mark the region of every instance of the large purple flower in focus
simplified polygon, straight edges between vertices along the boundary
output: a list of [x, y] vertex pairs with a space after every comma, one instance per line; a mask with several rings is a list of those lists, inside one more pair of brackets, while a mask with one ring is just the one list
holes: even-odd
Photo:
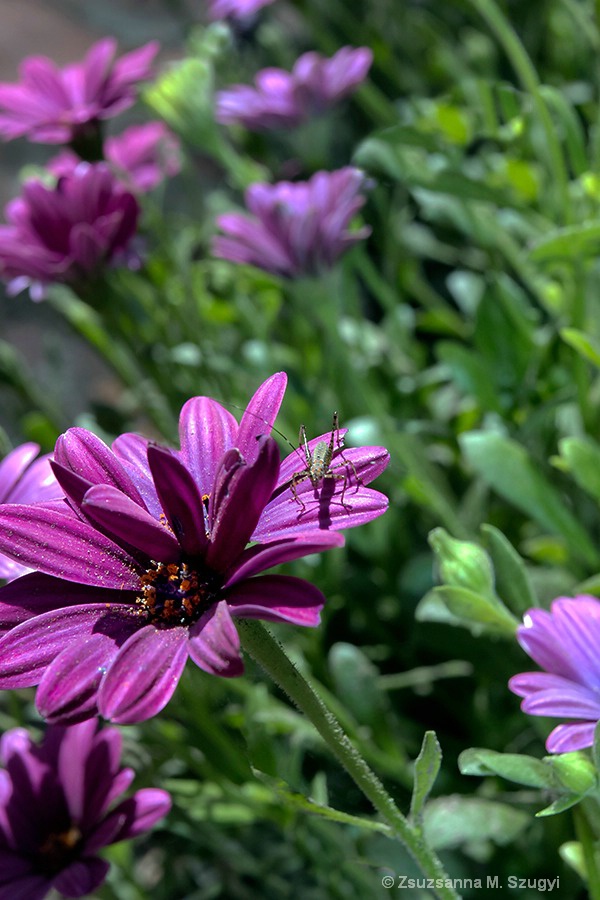
[[69, 501], [59, 510], [56, 504], [0, 507], [0, 551], [37, 570], [0, 589], [0, 631], [8, 632], [0, 641], [0, 689], [39, 685], [36, 698], [39, 711], [51, 721], [73, 722], [96, 714], [120, 723], [138, 722], [155, 714], [170, 700], [189, 655], [202, 670], [222, 676], [236, 676], [244, 670], [234, 617], [251, 617], [315, 627], [325, 598], [313, 585], [297, 577], [259, 574], [270, 567], [344, 543], [338, 529], [363, 523], [383, 513], [388, 498], [365, 486], [387, 466], [388, 454], [383, 448], [360, 448], [344, 451], [346, 479], [332, 479], [320, 490], [304, 480], [296, 484], [296, 498], [289, 487], [292, 476], [304, 466], [295, 452], [280, 467], [278, 445], [268, 435], [285, 391], [286, 375], [279, 372], [264, 383], [254, 395], [240, 423], [214, 399], [195, 397], [184, 405], [180, 419], [181, 451], [168, 450], [133, 434], [120, 436], [110, 449], [90, 432], [76, 427], [58, 439], [53, 470]]
[[113, 38], [106, 38], [93, 45], [83, 61], [59, 69], [46, 57], [27, 57], [21, 65], [19, 84], [0, 83], [0, 136], [7, 140], [25, 136], [33, 141], [45, 143], [75, 143], [96, 130], [98, 121], [114, 116], [131, 106], [135, 101], [138, 83], [150, 77], [152, 63], [159, 49], [157, 42], [152, 42], [115, 60], [116, 42]]
[[216, 94], [216, 119], [223, 124], [241, 124], [252, 131], [294, 127], [323, 112], [353, 92], [364, 80], [372, 62], [372, 52], [366, 47], [359, 48], [343, 47], [332, 57], [328, 59], [314, 52], [305, 53], [296, 62], [291, 72], [276, 68], [263, 69], [255, 76], [255, 88], [245, 85], [235, 85]]
[[25, 730], [18, 727], [5, 733], [0, 740], [0, 760], [4, 767], [0, 772], [0, 900], [41, 900], [53, 889], [70, 898], [86, 897], [103, 882], [110, 864], [98, 856], [98, 851], [109, 845], [144, 833], [169, 812], [171, 801], [166, 791], [151, 788], [139, 790], [130, 797], [116, 802], [133, 781], [134, 771], [120, 768], [121, 736], [115, 728], [98, 729], [97, 719], [69, 727], [50, 726], [41, 745], [34, 744]]
[[357, 168], [346, 167], [332, 172], [319, 171], [307, 182], [267, 184], [259, 183], [251, 185], [246, 192], [245, 199], [250, 215], [235, 213], [224, 214], [217, 218], [217, 225], [224, 234], [214, 237], [213, 249], [214, 255], [239, 263], [251, 264], [270, 272], [292, 278], [304, 275], [314, 275], [333, 266], [337, 259], [349, 248], [369, 235], [371, 228], [365, 227], [352, 231], [348, 229], [349, 223], [366, 201], [361, 191], [365, 185], [365, 175]]
[[59, 179], [55, 187], [49, 187], [37, 180], [26, 181], [21, 196], [8, 204], [5, 211], [8, 224], [0, 226], [0, 278], [9, 282], [8, 291], [14, 294], [29, 287], [32, 298], [38, 300], [43, 297], [45, 284], [56, 282], [79, 284], [94, 276], [111, 260], [127, 260], [128, 246], [135, 234], [140, 209], [136, 199], [115, 177], [104, 163], [82, 163], [69, 174]]
[[521, 707], [528, 714], [569, 719], [574, 721], [557, 726], [548, 737], [546, 745], [549, 752], [559, 753], [582, 749], [593, 744], [595, 726], [600, 719], [600, 657], [598, 650], [600, 643], [600, 601], [592, 596], [582, 595], [572, 598], [559, 598], [552, 603], [551, 610], [531, 609], [524, 615], [524, 623], [517, 632], [519, 642], [528, 655], [545, 671], [522, 673], [511, 678], [508, 685], [514, 693], [524, 698]]
[[[30, 442], [19, 446], [9, 453], [0, 463], [0, 504], [12, 503], [26, 504], [60, 498], [64, 494], [57, 482], [50, 466], [50, 454], [38, 457], [40, 449], [38, 444]], [[0, 555], [0, 578], [9, 581], [26, 573], [29, 569], [4, 555]]]

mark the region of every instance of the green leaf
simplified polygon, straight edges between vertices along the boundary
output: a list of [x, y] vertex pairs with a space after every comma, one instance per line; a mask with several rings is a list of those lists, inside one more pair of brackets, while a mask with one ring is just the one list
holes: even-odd
[[540, 472], [538, 465], [533, 462], [524, 448], [512, 440], [498, 433], [482, 431], [474, 431], [461, 435], [459, 442], [466, 459], [476, 472], [499, 494], [546, 529], [563, 537], [566, 541], [573, 555], [591, 566], [599, 561], [596, 547], [573, 514], [568, 510], [565, 500], [550, 484]]
[[561, 455], [567, 463], [567, 467], [577, 484], [590, 494], [595, 500], [600, 501], [600, 446], [592, 439], [587, 437], [579, 438], [574, 437], [562, 439], [559, 443], [559, 448]]
[[553, 230], [535, 242], [531, 247], [528, 255], [530, 259], [539, 262], [560, 259], [569, 259], [596, 256], [600, 247], [600, 222], [596, 219], [586, 222]]
[[481, 529], [487, 544], [493, 563], [496, 580], [496, 590], [500, 597], [505, 600], [512, 610], [519, 615], [525, 612], [529, 608], [537, 605], [537, 599], [534, 592], [523, 560], [502, 532], [490, 524], [482, 524]]
[[548, 789], [556, 787], [556, 778], [552, 771], [544, 762], [534, 758], [519, 754], [505, 754], [483, 748], [470, 748], [461, 753], [458, 760], [459, 769], [463, 775], [481, 776], [498, 775], [516, 783], [531, 787]]
[[441, 470], [428, 460], [426, 448], [416, 435], [406, 433], [394, 435], [390, 450], [402, 463], [408, 472], [403, 482], [403, 487], [415, 501], [429, 509], [440, 519], [453, 534], [460, 535], [465, 534], [465, 529], [455, 511], [456, 501]]
[[554, 801], [548, 806], [536, 813], [536, 817], [544, 817], [556, 815], [575, 806], [582, 798], [581, 794], [575, 793], [577, 794], [568, 794], [560, 797]]
[[572, 328], [564, 328], [560, 330], [560, 337], [570, 346], [574, 349], [585, 359], [600, 367], [600, 341], [590, 336], [585, 333]]
[[258, 780], [267, 785], [274, 791], [278, 799], [284, 802], [287, 807], [293, 810], [316, 815], [337, 823], [357, 827], [363, 830], [379, 832], [391, 837], [393, 833], [391, 828], [383, 823], [346, 813], [326, 805], [318, 803], [292, 790], [284, 780], [271, 777], [260, 771], [254, 769], [254, 774]]
[[380, 689], [378, 683], [380, 673], [372, 663], [358, 647], [346, 642], [338, 642], [332, 646], [328, 656], [329, 665], [337, 693], [357, 722], [377, 730], [388, 709], [387, 697]]
[[[484, 629], [497, 634], [513, 637], [519, 622], [508, 610], [499, 603], [465, 588], [444, 585], [433, 589], [427, 594], [424, 601], [433, 595], [441, 600], [450, 612], [460, 623], [469, 627], [475, 626], [476, 630]], [[419, 621], [424, 621], [423, 612], [427, 607], [419, 605], [416, 616]]]
[[474, 397], [482, 409], [492, 411], [501, 412], [502, 407], [484, 360], [475, 352], [455, 342], [447, 341], [439, 341], [436, 351], [439, 360], [447, 366], [453, 380], [461, 391]]
[[471, 844], [480, 844], [487, 840], [501, 846], [511, 843], [526, 828], [530, 821], [530, 814], [504, 804], [480, 798], [457, 796], [449, 796], [435, 799], [426, 805], [424, 813], [424, 831], [427, 842], [437, 850], [456, 847], [464, 848]]
[[422, 746], [414, 766], [414, 783], [411, 801], [410, 815], [413, 820], [419, 819], [423, 808], [433, 787], [441, 766], [442, 752], [435, 732], [429, 731], [424, 734]]

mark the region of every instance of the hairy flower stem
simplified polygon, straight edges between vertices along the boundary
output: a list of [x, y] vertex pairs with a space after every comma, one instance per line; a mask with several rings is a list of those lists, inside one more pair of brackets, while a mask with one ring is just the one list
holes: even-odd
[[[281, 646], [264, 626], [257, 621], [238, 619], [236, 623], [244, 648], [313, 724], [332, 752], [374, 807], [391, 827], [398, 838], [413, 857], [426, 877], [436, 880], [442, 886], [449, 878], [436, 854], [425, 841], [420, 827], [412, 825], [400, 811], [379, 780], [345, 734], [337, 720], [311, 686], [289, 659]], [[439, 886], [433, 892], [442, 900], [455, 900], [459, 896], [451, 887]]]

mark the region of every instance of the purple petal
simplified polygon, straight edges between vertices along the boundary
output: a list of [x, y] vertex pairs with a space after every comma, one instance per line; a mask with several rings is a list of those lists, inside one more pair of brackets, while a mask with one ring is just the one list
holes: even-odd
[[160, 629], [147, 625], [132, 635], [120, 650], [109, 670], [100, 689], [99, 708], [102, 717], [120, 724], [130, 724], [142, 721], [158, 713], [169, 701], [181, 676], [187, 657], [187, 629], [182, 628]]
[[103, 883], [110, 868], [110, 864], [106, 861], [95, 857], [84, 857], [71, 864], [54, 877], [52, 884], [55, 889], [68, 898], [81, 898], [87, 896]]
[[297, 485], [297, 501], [290, 489], [281, 494], [266, 507], [252, 536], [253, 541], [270, 541], [302, 534], [307, 531], [318, 529], [340, 530], [361, 525], [383, 514], [389, 505], [388, 499], [384, 494], [369, 488], [347, 487], [342, 501], [343, 485], [340, 480], [324, 479], [322, 485], [314, 489], [308, 480]]
[[33, 461], [14, 486], [9, 499], [11, 503], [31, 503], [54, 499], [62, 497], [62, 492], [55, 478], [50, 465], [50, 455], [47, 454]]
[[108, 539], [85, 523], [67, 514], [46, 509], [41, 506], [8, 505], [0, 508], [0, 551], [13, 557], [20, 563], [42, 572], [82, 584], [96, 585], [103, 588], [126, 589], [138, 589], [139, 583], [133, 558]]
[[47, 896], [51, 886], [49, 879], [45, 877], [32, 874], [20, 877], [10, 878], [10, 882], [6, 885], [2, 885], [1, 880], [4, 876], [0, 875], [0, 900], [43, 900]]
[[240, 654], [240, 642], [238, 633], [233, 622], [226, 602], [222, 601], [210, 607], [191, 628], [189, 634], [189, 655], [198, 666], [208, 673], [228, 677], [234, 677], [243, 674], [243, 664]]
[[152, 445], [148, 451], [148, 461], [151, 468], [158, 494], [170, 524], [184, 552], [191, 556], [202, 555], [207, 547], [208, 541], [206, 530], [204, 504], [192, 476], [180, 461], [168, 450]]
[[548, 752], [553, 753], [564, 753], [584, 749], [593, 745], [594, 741], [594, 735], [597, 722], [587, 723], [579, 723], [563, 724], [556, 727], [547, 738], [546, 745]]
[[240, 422], [236, 445], [247, 463], [251, 464], [256, 459], [258, 452], [258, 436], [265, 434], [270, 434], [281, 405], [287, 384], [287, 375], [283, 372], [279, 372], [267, 379], [258, 389], [249, 402]]
[[[118, 645], [112, 637], [100, 634], [93, 634], [90, 638], [76, 642], [61, 652], [47, 667], [39, 684], [36, 694], [36, 705], [40, 714], [50, 723], [55, 722], [65, 725], [69, 725], [89, 719], [97, 714], [97, 696], [99, 687], [106, 672], [118, 652]], [[137, 630], [138, 625], [137, 621], [131, 626], [131, 631]], [[127, 638], [124, 634], [121, 643]]]
[[157, 495], [155, 486], [149, 468], [147, 456], [149, 441], [140, 435], [132, 433], [128, 433], [118, 437], [113, 443], [112, 447], [115, 454], [120, 460], [136, 486], [148, 510], [155, 518], [159, 518], [163, 510]]
[[271, 437], [262, 437], [258, 439], [259, 451], [255, 463], [251, 465], [240, 465], [238, 460], [230, 467], [229, 462], [221, 468], [215, 483], [214, 503], [211, 509], [211, 540], [206, 557], [207, 564], [217, 571], [225, 571], [231, 561], [243, 551], [274, 488], [277, 478], [279, 466], [279, 449]]
[[93, 484], [113, 485], [141, 505], [142, 501], [133, 481], [118, 458], [104, 442], [91, 432], [83, 428], [72, 428], [58, 438], [54, 455], [54, 460]]
[[130, 632], [131, 626], [139, 621], [131, 607], [109, 602], [60, 609], [37, 616], [17, 626], [0, 640], [0, 688], [26, 687], [38, 683], [46, 667], [62, 652], [74, 643], [82, 642], [95, 633], [109, 636], [117, 643]]
[[195, 397], [185, 403], [180, 413], [179, 428], [182, 460], [185, 466], [192, 474], [201, 495], [212, 493], [217, 469], [224, 454], [232, 447], [236, 445], [238, 426], [234, 417], [217, 402], [207, 397]]
[[89, 849], [97, 850], [106, 844], [99, 842], [103, 839], [99, 833], [112, 828], [113, 832], [109, 843], [115, 843], [121, 840], [130, 839], [147, 831], [168, 814], [172, 805], [170, 795], [164, 790], [152, 788], [138, 790], [132, 797], [124, 801], [108, 815], [96, 833], [92, 832], [86, 844]]
[[15, 485], [38, 454], [40, 449], [39, 445], [34, 443], [26, 443], [16, 448], [7, 455], [0, 463], [0, 503], [6, 502]]
[[91, 488], [86, 494], [81, 509], [111, 534], [114, 540], [120, 543], [123, 541], [141, 551], [151, 560], [161, 561], [166, 563], [179, 561], [181, 553], [179, 545], [172, 533], [149, 514], [144, 507], [140, 506], [116, 488], [106, 485], [99, 485]]
[[226, 593], [226, 599], [233, 616], [244, 618], [257, 618], [269, 621], [288, 622], [303, 626], [316, 627], [320, 621], [320, 613], [325, 601], [323, 594], [314, 586], [303, 579], [280, 575], [266, 575], [236, 584]]
[[344, 537], [336, 532], [320, 531], [312, 532], [308, 531], [300, 536], [276, 541], [269, 544], [255, 545], [244, 550], [228, 574], [223, 587], [228, 588], [235, 582], [241, 581], [277, 565], [344, 544]]
[[98, 601], [98, 588], [66, 581], [35, 572], [23, 576], [0, 589], [0, 635], [28, 619], [54, 609]]

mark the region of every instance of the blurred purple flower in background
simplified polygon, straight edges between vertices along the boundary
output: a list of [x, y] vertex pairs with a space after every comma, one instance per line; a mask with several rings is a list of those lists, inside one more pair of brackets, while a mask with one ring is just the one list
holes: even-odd
[[547, 750], [553, 754], [582, 749], [593, 745], [594, 731], [600, 715], [600, 601], [593, 596], [581, 595], [573, 598], [559, 598], [552, 603], [551, 612], [541, 609], [531, 609], [524, 615], [524, 623], [517, 631], [518, 641], [528, 655], [546, 671], [523, 673], [512, 677], [509, 682], [510, 689], [523, 699], [521, 707], [527, 714], [570, 719], [575, 721], [555, 727], [546, 741]]
[[91, 278], [109, 262], [128, 261], [127, 252], [129, 243], [136, 233], [139, 211], [137, 200], [115, 177], [104, 163], [81, 163], [68, 175], [61, 177], [54, 189], [37, 180], [25, 182], [21, 196], [8, 204], [5, 211], [8, 224], [0, 227], [0, 277], [8, 282], [8, 293], [15, 294], [28, 287], [33, 300], [43, 299], [45, 285], [55, 282], [76, 284]]
[[[142, 193], [151, 190], [167, 177], [174, 177], [181, 169], [180, 145], [176, 136], [161, 122], [153, 121], [142, 125], [130, 127], [117, 136], [107, 138], [104, 143], [104, 155], [114, 174], [132, 190]], [[72, 149], [64, 149], [47, 163], [47, 169], [58, 178], [72, 175], [83, 161]]]
[[223, 124], [240, 124], [251, 130], [262, 130], [293, 127], [321, 113], [352, 93], [364, 80], [372, 62], [372, 52], [367, 48], [344, 47], [329, 59], [312, 51], [299, 57], [290, 73], [282, 69], [270, 68], [260, 71], [255, 78], [255, 87], [237, 84], [216, 94], [216, 119]]
[[[8, 503], [29, 504], [63, 497], [64, 493], [58, 484], [50, 466], [50, 453], [37, 458], [41, 447], [35, 443], [24, 443], [12, 451], [0, 462], [0, 505]], [[5, 556], [0, 555], [0, 578], [9, 581], [28, 572], [28, 568]]]
[[98, 121], [114, 116], [131, 106], [135, 101], [138, 83], [151, 77], [151, 65], [159, 49], [158, 42], [152, 42], [115, 60], [117, 42], [112, 38], [106, 38], [93, 45], [83, 61], [68, 65], [61, 70], [47, 57], [29, 57], [21, 64], [19, 84], [0, 83], [0, 136], [7, 140], [25, 136], [33, 141], [45, 143], [71, 143], [86, 134], [92, 122], [94, 131]]
[[105, 142], [105, 156], [119, 177], [133, 189], [143, 192], [151, 190], [167, 177], [174, 177], [181, 169], [181, 161], [179, 141], [163, 122], [154, 121], [138, 126], [132, 126], [119, 135], [108, 138]]
[[304, 275], [314, 275], [332, 267], [338, 258], [353, 245], [370, 234], [370, 228], [366, 226], [354, 231], [348, 230], [348, 226], [355, 213], [365, 204], [365, 198], [361, 191], [366, 185], [365, 175], [359, 169], [348, 167], [331, 172], [318, 172], [306, 182], [280, 182], [274, 185], [259, 183], [251, 185], [244, 194], [249, 214], [229, 213], [217, 217], [217, 225], [224, 234], [214, 237], [213, 251], [216, 256], [238, 263], [251, 264], [270, 272], [292, 278]]
[[41, 746], [34, 744], [24, 729], [17, 728], [5, 733], [0, 740], [0, 757], [5, 769], [0, 769], [0, 900], [41, 900], [53, 889], [70, 898], [88, 897], [104, 880], [111, 866], [97, 854], [102, 848], [145, 832], [169, 812], [171, 801], [166, 791], [152, 788], [141, 789], [128, 798], [115, 802], [132, 783], [134, 771], [120, 768], [121, 736], [115, 728], [99, 729], [97, 719], [70, 727], [49, 726]]
[[251, 17], [255, 13], [261, 8], [274, 2], [274, 0], [208, 0], [208, 17], [213, 21], [225, 19], [238, 20]]
[[171, 451], [130, 433], [115, 440], [112, 451], [98, 438], [81, 427], [70, 430], [58, 440], [52, 466], [68, 499], [63, 508], [19, 505], [0, 507], [0, 549], [36, 571], [0, 588], [0, 631], [8, 632], [0, 641], [0, 688], [39, 685], [36, 701], [43, 716], [67, 724], [99, 713], [118, 723], [138, 722], [158, 713], [172, 696], [188, 657], [207, 672], [230, 677], [243, 672], [239, 638], [232, 617], [252, 617], [316, 627], [325, 598], [317, 588], [300, 578], [282, 575], [258, 575], [267, 568], [344, 543], [336, 529], [358, 525], [384, 513], [388, 498], [364, 486], [386, 467], [389, 456], [383, 448], [356, 448], [347, 474], [344, 504], [339, 502], [340, 478], [314, 502], [299, 502], [290, 491], [291, 477], [304, 466], [299, 454], [280, 471], [278, 447], [269, 435], [288, 381], [282, 372], [269, 378], [256, 392], [240, 422], [212, 398], [196, 397], [184, 404], [180, 419], [181, 452]]

